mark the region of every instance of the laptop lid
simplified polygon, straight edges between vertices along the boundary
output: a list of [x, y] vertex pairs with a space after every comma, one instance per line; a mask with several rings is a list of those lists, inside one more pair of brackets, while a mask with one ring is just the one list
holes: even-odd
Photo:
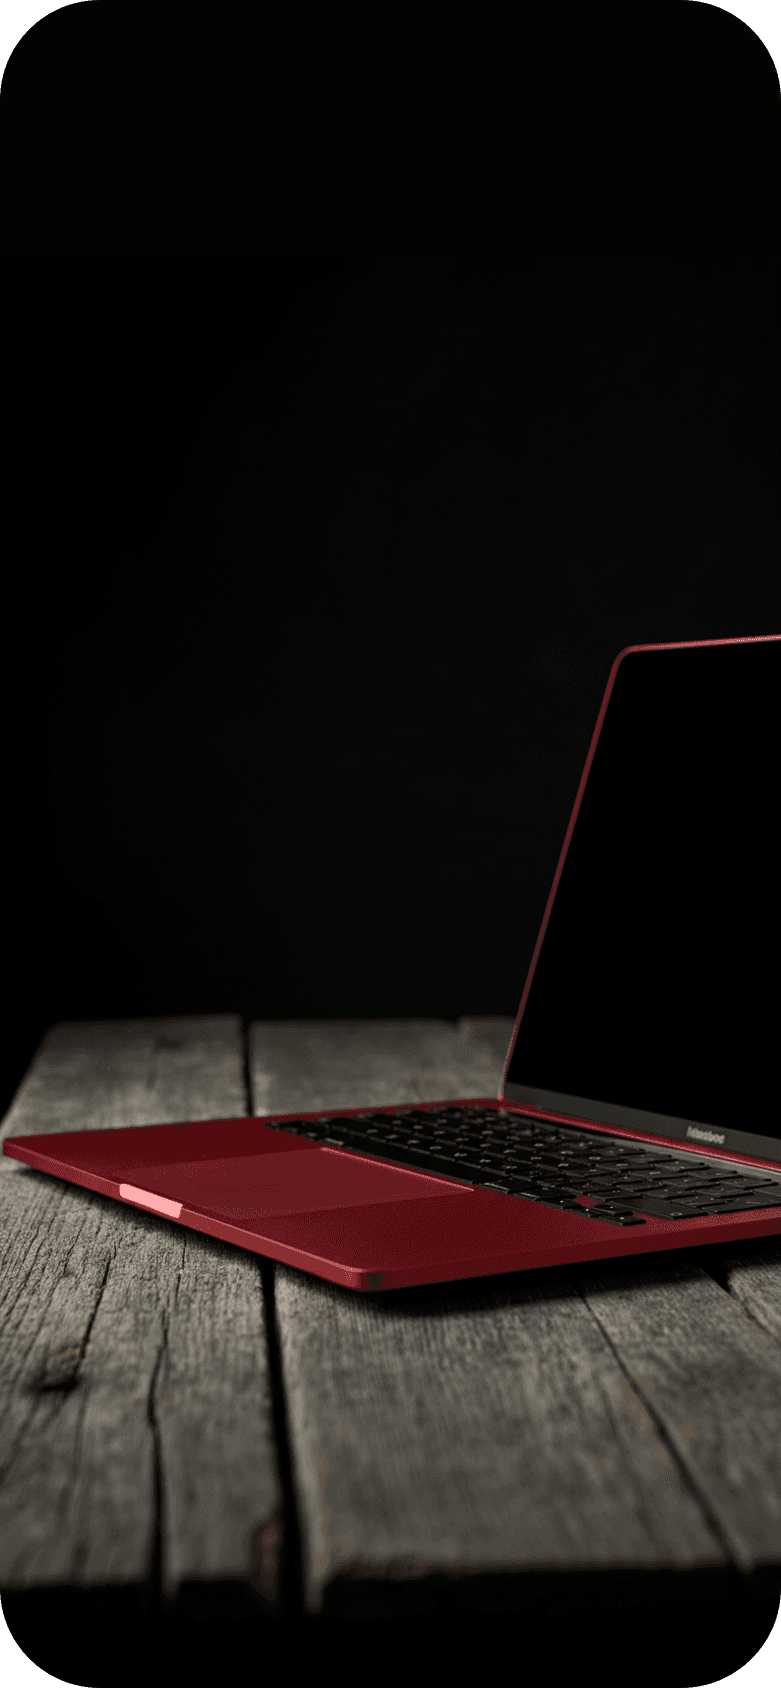
[[777, 785], [781, 755], [781, 635], [626, 648], [613, 664], [520, 1004], [499, 1091], [502, 1098], [543, 1112], [647, 1132], [703, 1146], [781, 1161], [781, 1115], [777, 1061], [781, 922], [778, 859]]

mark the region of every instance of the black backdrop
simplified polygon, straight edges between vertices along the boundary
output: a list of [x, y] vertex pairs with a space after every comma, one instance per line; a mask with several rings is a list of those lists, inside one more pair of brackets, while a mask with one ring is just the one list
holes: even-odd
[[510, 259], [481, 263], [250, 259], [49, 267], [26, 300], [20, 265], [7, 497], [15, 514], [12, 613], [5, 614], [6, 970], [12, 990], [2, 1072], [6, 1104], [44, 1030], [57, 1019], [230, 1011], [261, 1018], [515, 1013], [609, 666], [625, 643], [779, 631], [776, 269], [765, 259], [742, 274], [588, 262], [575, 274], [521, 273]]
[[[208, 223], [176, 221], [180, 195], [165, 188], [163, 223], [143, 225], [143, 175], [125, 239], [108, 112], [137, 148], [157, 84], [134, 59], [124, 85], [110, 80], [132, 44], [133, 7], [65, 7], [36, 25], [3, 78], [0, 126], [6, 339], [3, 345], [3, 957], [7, 987], [0, 1066], [0, 1107], [5, 1110], [45, 1030], [59, 1019], [236, 1012], [250, 1019], [515, 1013], [612, 658], [628, 643], [781, 631], [779, 578], [778, 73], [757, 36], [720, 7], [634, 9], [616, 33], [606, 12], [569, 8], [567, 32], [511, 48], [474, 36], [486, 106], [423, 102], [441, 138], [404, 156], [393, 124], [396, 187], [412, 189], [423, 169], [422, 209], [456, 211], [441, 252], [372, 252], [373, 241], [322, 240], [319, 251], [368, 246], [363, 257], [264, 256], [257, 210], [285, 186], [281, 154], [227, 155], [209, 177], [244, 199], [246, 223], [223, 216], [224, 258]], [[307, 141], [299, 186], [328, 174], [335, 92], [320, 123], [307, 94], [293, 107], [283, 91], [299, 56], [247, 57], [281, 69], [285, 131]], [[76, 219], [79, 173], [105, 153], [112, 194], [97, 190], [84, 226]], [[232, 13], [223, 43], [236, 74], [243, 51]], [[268, 92], [249, 107], [274, 128]], [[372, 173], [374, 214], [392, 206]], [[215, 14], [204, 51], [221, 52]], [[19, 205], [36, 224], [28, 247]], [[28, 151], [39, 177], [16, 169]]]
[[[235, 8], [227, 11], [223, 45], [207, 7], [202, 74], [188, 74], [197, 8], [160, 44], [165, 8], [66, 6], [29, 31], [4, 76], [0, 104], [0, 253], [3, 257], [2, 719], [4, 1003], [0, 1106], [6, 1108], [45, 1029], [58, 1019], [231, 1011], [252, 1017], [515, 1013], [611, 660], [627, 642], [781, 631], [778, 474], [779, 80], [756, 35], [717, 6], [551, 13], [550, 39], [501, 45], [495, 19], [461, 24], [466, 70], [443, 60], [459, 28], [455, 13], [429, 55], [381, 18], [383, 65], [397, 49], [404, 67], [382, 107], [373, 45], [345, 50], [349, 99], [324, 71], [317, 27], [292, 14], [290, 51], [243, 51]], [[687, 1637], [660, 1626], [644, 1672], [627, 1628], [599, 1636], [600, 1660], [630, 1646], [637, 1680], [706, 1681], [746, 1661], [747, 1614], [724, 1612], [731, 1644], [710, 1610]], [[338, 187], [352, 204], [366, 219], [356, 240], [334, 229]], [[221, 79], [244, 124], [227, 121], [215, 89]], [[281, 213], [292, 205], [303, 234], [286, 240]], [[338, 17], [317, 19], [338, 59]], [[356, 105], [380, 103], [376, 139]], [[313, 235], [323, 205], [332, 227]]]

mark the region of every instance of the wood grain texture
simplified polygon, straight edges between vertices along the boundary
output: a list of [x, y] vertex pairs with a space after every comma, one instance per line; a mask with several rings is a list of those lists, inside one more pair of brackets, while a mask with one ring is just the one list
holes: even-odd
[[[705, 1476], [686, 1453], [684, 1427], [717, 1420], [728, 1442], [727, 1416], [702, 1399], [686, 1340], [669, 1346], [663, 1413], [653, 1397], [654, 1333], [659, 1322], [658, 1262], [644, 1283], [593, 1281], [583, 1294], [571, 1269], [362, 1297], [282, 1266], [275, 1266], [276, 1304], [291, 1453], [301, 1532], [306, 1610], [366, 1613], [371, 1585], [405, 1585], [413, 1604], [444, 1577], [465, 1585], [510, 1577], [538, 1589], [540, 1574], [623, 1569], [631, 1574], [674, 1571], [687, 1589], [692, 1575], [727, 1568], [731, 1554], [691, 1475]], [[253, 1027], [250, 1046], [252, 1089], [264, 1112], [495, 1094], [513, 1022], [464, 1019], [456, 1026], [426, 1021]], [[741, 1321], [728, 1295], [695, 1267], [691, 1271], [691, 1318], [696, 1324], [706, 1305], [715, 1343]], [[744, 1339], [740, 1361], [751, 1364], [768, 1413], [774, 1363]], [[732, 1514], [731, 1550], [745, 1564], [745, 1538]], [[635, 1295], [637, 1329], [648, 1326], [645, 1342], [632, 1346], [631, 1296]], [[774, 1546], [771, 1510], [765, 1512], [764, 1548]], [[610, 1289], [623, 1311], [611, 1311]]]
[[[278, 1570], [280, 1493], [273, 1433], [265, 1315], [258, 1258], [5, 1159], [8, 1175], [0, 1179], [0, 1415], [0, 1587], [16, 1589], [68, 1584], [75, 1587], [147, 1584], [159, 1574], [163, 1597], [172, 1602], [190, 1588], [239, 1585], [273, 1601]], [[3, 1124], [3, 1135], [244, 1115], [242, 1025], [233, 1015], [208, 1018], [55, 1027], [48, 1035]]]
[[250, 1027], [249, 1054], [253, 1108], [255, 1115], [345, 1107], [375, 1106], [496, 1095], [504, 1056], [514, 1021], [486, 1017], [459, 1021], [457, 1028], [450, 1022], [432, 1019], [307, 1022], [256, 1022]]
[[[71, 1130], [89, 1130], [217, 1117], [241, 1117], [245, 1112], [241, 1023], [234, 1015], [151, 1020], [62, 1023], [52, 1028], [43, 1040], [0, 1126], [0, 1142], [8, 1136]], [[0, 1154], [0, 1167], [5, 1174], [15, 1174], [22, 1164]]]
[[327, 1606], [336, 1584], [531, 1572], [714, 1567], [726, 1564], [726, 1554], [655, 1424], [644, 1411], [602, 1331], [574, 1288], [543, 1273], [519, 1286], [504, 1280], [469, 1292], [458, 1286], [368, 1299], [279, 1267], [275, 1271], [284, 1381], [304, 1546], [305, 1604], [313, 1612]]
[[[599, 1573], [623, 1576], [625, 1590], [712, 1591], [731, 1567], [780, 1566], [781, 1248], [774, 1242], [723, 1251], [714, 1277], [690, 1254], [360, 1296], [286, 1267], [274, 1266], [275, 1310], [307, 1611], [366, 1617], [400, 1595], [399, 1611], [467, 1610], [476, 1590], [499, 1610], [526, 1608], [572, 1584], [599, 1600]], [[217, 1609], [268, 1612], [277, 1592], [285, 1518], [273, 1428], [267, 1320], [258, 1257], [0, 1159], [0, 1588], [15, 1590], [158, 1588], [173, 1613]], [[18, 1092], [1, 1134], [238, 1116], [245, 1112], [240, 1023], [221, 1017], [53, 1028]], [[495, 1095], [513, 1021], [260, 1023], [251, 1029], [250, 1060], [255, 1113]]]
[[737, 1568], [744, 1574], [762, 1566], [781, 1566], [781, 1343], [747, 1313], [739, 1300], [719, 1286], [688, 1251], [673, 1261], [622, 1262], [619, 1271], [579, 1270], [577, 1275], [586, 1305], [610, 1343], [635, 1393], [637, 1406], [632, 1408], [660, 1433], [686, 1475]]

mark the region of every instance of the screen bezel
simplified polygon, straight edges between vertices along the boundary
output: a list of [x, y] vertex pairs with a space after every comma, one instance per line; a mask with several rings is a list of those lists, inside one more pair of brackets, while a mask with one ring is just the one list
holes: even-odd
[[629, 645], [621, 650], [612, 665], [539, 932], [503, 1068], [498, 1098], [553, 1118], [615, 1127], [710, 1151], [759, 1156], [781, 1164], [781, 1149], [778, 1138], [716, 1125], [706, 1121], [684, 1119], [594, 1099], [573, 1096], [507, 1080], [513, 1052], [599, 738], [620, 664], [629, 653], [781, 641], [781, 634], [704, 640]]

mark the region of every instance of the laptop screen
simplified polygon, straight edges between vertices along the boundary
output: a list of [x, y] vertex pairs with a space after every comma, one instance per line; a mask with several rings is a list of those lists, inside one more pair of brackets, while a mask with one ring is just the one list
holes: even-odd
[[589, 768], [524, 993], [502, 1091], [507, 1099], [566, 1114], [781, 1160], [781, 1109], [778, 1068], [781, 943], [778, 795], [781, 755], [781, 639], [629, 650], [620, 658]]

